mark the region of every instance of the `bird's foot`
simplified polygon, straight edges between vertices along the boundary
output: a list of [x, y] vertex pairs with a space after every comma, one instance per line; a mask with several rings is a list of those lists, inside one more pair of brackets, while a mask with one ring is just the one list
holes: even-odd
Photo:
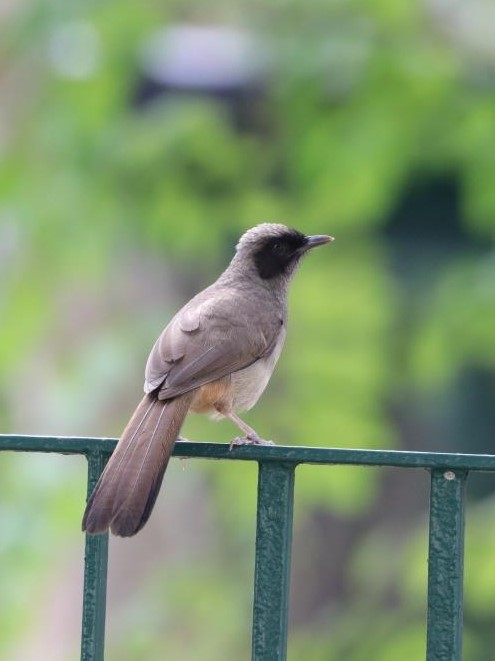
[[234, 446], [253, 445], [263, 445], [265, 446], [274, 445], [274, 441], [263, 439], [257, 435], [253, 434], [249, 434], [244, 437], [237, 437], [231, 440], [229, 447], [229, 450], [232, 450]]
[[180, 436], [178, 436], [176, 440], [178, 442], [193, 442], [188, 439], [184, 437]]

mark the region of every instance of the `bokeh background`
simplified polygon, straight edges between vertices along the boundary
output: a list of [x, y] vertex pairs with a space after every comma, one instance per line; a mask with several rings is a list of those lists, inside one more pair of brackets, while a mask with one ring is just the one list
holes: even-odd
[[[266, 436], [284, 444], [492, 453], [495, 422], [495, 10], [490, 0], [372, 0], [202, 1], [198, 0], [73, 2], [6, 0], [0, 9], [0, 430], [6, 433], [118, 436], [141, 394], [144, 363], [154, 340], [176, 308], [225, 268], [240, 233], [260, 221], [282, 221], [308, 233], [332, 233], [337, 241], [306, 259], [291, 289], [289, 340], [265, 397], [245, 418]], [[297, 473], [289, 658], [293, 661], [389, 661], [424, 658], [428, 476], [425, 472], [306, 467]], [[255, 466], [174, 460], [150, 524], [135, 540], [111, 540], [106, 656], [108, 660], [249, 660], [254, 544], [256, 471]], [[0, 457], [0, 658], [61, 661], [78, 658], [83, 552], [80, 518], [84, 507], [86, 468], [82, 458], [4, 455]], [[495, 660], [495, 480], [470, 478], [466, 557], [466, 660]], [[184, 433], [191, 438], [224, 442], [237, 432], [229, 424], [190, 419]]]

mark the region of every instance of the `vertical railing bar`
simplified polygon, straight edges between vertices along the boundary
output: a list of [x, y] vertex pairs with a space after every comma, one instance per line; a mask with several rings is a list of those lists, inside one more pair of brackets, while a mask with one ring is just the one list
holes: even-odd
[[427, 626], [427, 661], [460, 661], [462, 652], [463, 606], [463, 574], [465, 499], [465, 485], [468, 471], [438, 469], [432, 471], [431, 478], [429, 542], [428, 563], [428, 603]]
[[252, 661], [285, 661], [287, 653], [287, 637], [292, 530], [295, 463], [260, 462], [259, 466], [254, 591], [252, 643]]
[[[100, 535], [86, 535], [85, 546], [84, 575], [83, 604], [81, 650], [81, 661], [103, 661], [104, 655], [106, 596], [108, 551], [108, 534]], [[92, 491], [108, 459], [108, 455], [98, 452], [88, 454], [88, 497]]]

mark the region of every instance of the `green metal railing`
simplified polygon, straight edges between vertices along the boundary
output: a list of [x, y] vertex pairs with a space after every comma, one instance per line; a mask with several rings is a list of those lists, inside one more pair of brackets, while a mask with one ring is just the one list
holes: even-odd
[[[462, 618], [465, 486], [468, 473], [478, 471], [495, 471], [495, 455], [480, 455], [272, 446], [242, 446], [230, 451], [228, 445], [184, 442], [176, 444], [174, 453], [176, 457], [255, 461], [259, 463], [252, 642], [252, 659], [256, 661], [281, 661], [286, 660], [288, 605], [295, 468], [300, 464], [347, 465], [427, 469], [431, 474], [428, 568], [427, 661], [460, 661], [462, 652]], [[108, 535], [86, 536], [81, 657], [82, 661], [101, 661], [104, 657], [104, 644]], [[88, 462], [88, 493], [91, 491], [116, 443], [113, 439], [40, 437], [0, 435], [0, 451], [49, 452], [86, 455]]]

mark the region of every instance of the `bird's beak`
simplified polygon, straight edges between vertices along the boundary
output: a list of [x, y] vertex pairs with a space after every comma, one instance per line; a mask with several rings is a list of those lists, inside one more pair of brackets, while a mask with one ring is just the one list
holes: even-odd
[[334, 237], [326, 235], [315, 235], [311, 236], [306, 236], [306, 242], [304, 247], [304, 251], [308, 250], [321, 245], [334, 241]]

